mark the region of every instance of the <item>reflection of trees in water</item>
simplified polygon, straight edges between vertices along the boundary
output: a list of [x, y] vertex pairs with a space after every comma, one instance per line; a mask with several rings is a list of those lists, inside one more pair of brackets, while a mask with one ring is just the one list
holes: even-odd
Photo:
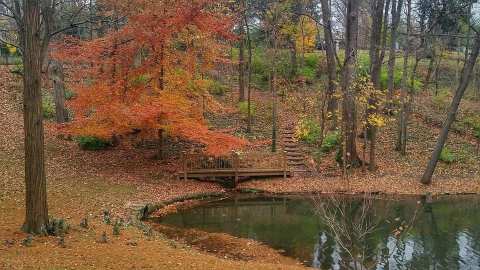
[[411, 228], [415, 219], [417, 211], [416, 209], [408, 220], [402, 219], [405, 215], [404, 209], [392, 207], [389, 201], [384, 200], [382, 205], [374, 206], [375, 197], [367, 195], [360, 199], [355, 199], [334, 197], [324, 198], [317, 197], [313, 199], [316, 212], [327, 228], [326, 232], [321, 232], [314, 254], [313, 266], [323, 269], [351, 269], [355, 270], [378, 269], [396, 269], [388, 267], [392, 264], [396, 266], [402, 265], [408, 257], [413, 257], [412, 241], [405, 241], [405, 236]]
[[[225, 232], [236, 236], [256, 239], [279, 249], [285, 250], [285, 254], [297, 258], [302, 261], [308, 261], [312, 259], [313, 246], [315, 245], [313, 265], [321, 269], [356, 269], [408, 269], [417, 269], [480, 270], [480, 208], [480, 197], [454, 197], [438, 198], [432, 202], [426, 200], [420, 203], [416, 200], [405, 198], [399, 200], [377, 199], [371, 196], [366, 198], [340, 196], [332, 201], [331, 198], [316, 196], [312, 207], [312, 201], [304, 198], [266, 198], [258, 197], [215, 203], [175, 215], [173, 224], [218, 232]], [[360, 230], [350, 235], [337, 237], [323, 217], [328, 217], [344, 229], [338, 231], [355, 232], [354, 228], [346, 227], [350, 223], [360, 224], [356, 228], [372, 228], [368, 234], [359, 239]], [[349, 249], [345, 250], [336, 240], [340, 237]], [[415, 221], [415, 226], [410, 225]]]

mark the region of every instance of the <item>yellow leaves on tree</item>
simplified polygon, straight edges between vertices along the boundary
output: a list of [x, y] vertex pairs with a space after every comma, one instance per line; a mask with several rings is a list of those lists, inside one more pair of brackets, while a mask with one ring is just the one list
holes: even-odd
[[305, 16], [301, 16], [297, 27], [296, 36], [295, 34], [296, 47], [299, 48], [303, 52], [309, 52], [315, 49], [317, 33], [318, 33], [316, 23], [312, 19]]
[[316, 45], [318, 32], [316, 22], [312, 19], [306, 16], [300, 16], [297, 23], [290, 21], [288, 21], [282, 26], [281, 33], [295, 41], [295, 45], [298, 51], [302, 53], [314, 51]]
[[[69, 38], [65, 38], [54, 56], [61, 59], [70, 67], [71, 86], [78, 95], [69, 103], [74, 113], [74, 120], [64, 127], [65, 131], [74, 135], [87, 135], [105, 138], [133, 134], [146, 137], [156, 137], [160, 128], [173, 136], [177, 136], [203, 144], [209, 154], [221, 154], [244, 145], [245, 141], [230, 135], [210, 130], [203, 116], [203, 104], [205, 100], [213, 100], [205, 89], [203, 75], [217, 63], [225, 60], [227, 41], [235, 36], [231, 33], [232, 21], [223, 11], [218, 1], [208, 0], [136, 1], [106, 1], [113, 11], [109, 11], [113, 17], [127, 17], [125, 25], [116, 28], [102, 37], [88, 41]], [[219, 109], [219, 103], [207, 102], [212, 110]]]
[[388, 120], [383, 113], [379, 112], [379, 108], [386, 102], [385, 93], [381, 90], [375, 88], [369, 78], [365, 76], [359, 76], [355, 82], [353, 87], [357, 93], [357, 99], [362, 107], [365, 108], [364, 114], [365, 112], [366, 119], [364, 124], [368, 124], [375, 127], [381, 127], [385, 126]]

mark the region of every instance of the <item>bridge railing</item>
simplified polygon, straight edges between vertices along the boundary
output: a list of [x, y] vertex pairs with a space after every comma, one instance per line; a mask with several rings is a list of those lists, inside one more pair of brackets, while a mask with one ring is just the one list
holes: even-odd
[[275, 154], [262, 152], [249, 152], [241, 153], [233, 152], [228, 155], [220, 156], [216, 157], [203, 155], [198, 153], [182, 153], [183, 164], [183, 168], [184, 177], [187, 178], [188, 172], [196, 171], [221, 170], [231, 170], [236, 171], [244, 169], [255, 169], [259, 170], [266, 169], [274, 169], [287, 171], [287, 160], [284, 152], [276, 153]]

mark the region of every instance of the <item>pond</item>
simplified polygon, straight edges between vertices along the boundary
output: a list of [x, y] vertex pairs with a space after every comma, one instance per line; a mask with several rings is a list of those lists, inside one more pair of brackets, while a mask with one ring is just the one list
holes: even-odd
[[480, 197], [471, 196], [455, 197], [443, 197], [431, 200], [418, 197], [356, 197], [340, 196], [280, 197], [236, 196], [236, 197], [211, 203], [164, 217], [160, 222], [182, 228], [195, 228], [210, 232], [223, 232], [239, 237], [253, 239], [283, 251], [285, 255], [298, 259], [306, 265], [321, 269], [460, 269], [476, 270], [480, 268]]

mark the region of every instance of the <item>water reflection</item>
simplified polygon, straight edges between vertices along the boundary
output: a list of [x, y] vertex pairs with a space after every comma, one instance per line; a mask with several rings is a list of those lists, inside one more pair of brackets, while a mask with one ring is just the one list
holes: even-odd
[[439, 269], [480, 270], [480, 197], [442, 198], [429, 203], [418, 198], [353, 198], [349, 197], [281, 198], [240, 197], [235, 199], [214, 203], [166, 217], [162, 222], [182, 227], [195, 228], [213, 232], [225, 232], [236, 236], [254, 239], [266, 243], [275, 248], [285, 250], [285, 253], [319, 269]]

